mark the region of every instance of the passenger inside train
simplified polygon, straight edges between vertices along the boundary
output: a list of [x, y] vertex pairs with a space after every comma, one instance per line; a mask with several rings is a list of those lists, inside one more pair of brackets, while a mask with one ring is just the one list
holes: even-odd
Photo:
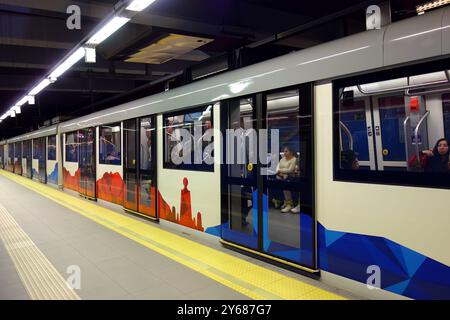
[[441, 137], [437, 142], [433, 150], [425, 150], [421, 153], [426, 156], [424, 170], [425, 168], [425, 172], [433, 172], [450, 173], [450, 159], [449, 144], [447, 139]]

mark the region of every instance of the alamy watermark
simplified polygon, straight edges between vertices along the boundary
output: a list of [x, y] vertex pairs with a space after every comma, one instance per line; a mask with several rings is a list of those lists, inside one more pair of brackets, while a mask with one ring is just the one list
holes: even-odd
[[66, 283], [68, 287], [74, 290], [81, 290], [81, 268], [77, 265], [71, 265], [67, 267], [66, 272], [69, 276], [66, 280]]
[[66, 13], [70, 15], [67, 19], [66, 22], [66, 27], [70, 30], [80, 30], [81, 28], [81, 8], [77, 5], [71, 5], [66, 8]]
[[[173, 133], [168, 133], [169, 139], [172, 143], [170, 150], [170, 160], [174, 165], [189, 164], [204, 164], [211, 165], [218, 161], [222, 164], [253, 165], [258, 163], [263, 166], [260, 170], [262, 175], [271, 175], [275, 173], [279, 162], [280, 145], [278, 129], [259, 129], [261, 130], [239, 128], [235, 129], [227, 129], [225, 132], [225, 140], [220, 130], [209, 128], [203, 134], [202, 121], [194, 121], [193, 131], [183, 128], [173, 128]], [[221, 154], [226, 156], [218, 157], [215, 151], [214, 139], [219, 139], [220, 145], [223, 149]], [[268, 147], [270, 143], [270, 150]]]
[[377, 265], [371, 265], [367, 267], [366, 272], [369, 276], [367, 279], [366, 284], [369, 290], [377, 289], [381, 289], [381, 268]]

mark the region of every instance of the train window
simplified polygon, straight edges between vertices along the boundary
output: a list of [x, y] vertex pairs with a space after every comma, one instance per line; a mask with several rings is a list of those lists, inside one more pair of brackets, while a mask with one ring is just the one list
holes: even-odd
[[212, 145], [213, 141], [213, 105], [193, 109], [180, 113], [164, 115], [164, 168], [203, 171], [214, 171], [214, 158]]
[[48, 139], [48, 160], [52, 160], [55, 161], [56, 159], [56, 135], [52, 135], [54, 136], [49, 136]]
[[450, 141], [449, 138], [450, 140], [450, 93], [448, 93], [442, 95], [443, 115], [444, 124], [445, 138]]
[[423, 68], [408, 69], [404, 68], [393, 72], [396, 78], [384, 73], [364, 76], [357, 78], [334, 81], [334, 103], [335, 113], [334, 130], [335, 134], [334, 145], [335, 179], [368, 182], [450, 188], [450, 176], [441, 175], [450, 173], [450, 156], [449, 149], [450, 129], [450, 69], [432, 70]]
[[77, 132], [73, 132], [71, 133], [66, 133], [65, 140], [65, 150], [66, 152], [65, 157], [65, 161], [68, 162], [78, 162], [78, 139]]
[[100, 132], [99, 155], [99, 164], [121, 165], [121, 129], [120, 122], [116, 124], [102, 126], [99, 128]]

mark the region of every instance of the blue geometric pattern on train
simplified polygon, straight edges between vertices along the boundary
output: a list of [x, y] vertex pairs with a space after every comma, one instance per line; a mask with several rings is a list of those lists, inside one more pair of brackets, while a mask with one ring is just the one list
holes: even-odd
[[270, 240], [268, 231], [269, 225], [267, 207], [268, 209], [268, 198], [264, 193], [263, 198], [263, 248], [266, 252], [278, 257], [290, 260], [304, 265], [311, 266], [313, 265], [313, 244], [311, 216], [307, 214], [301, 213], [299, 214], [300, 232], [300, 247], [294, 247], [278, 242]]
[[53, 184], [58, 184], [58, 163], [55, 163], [54, 169], [53, 170], [48, 176], [48, 182], [52, 183]]
[[319, 269], [361, 282], [365, 284], [369, 276], [366, 269], [371, 265], [378, 265], [381, 271], [381, 288], [395, 293], [415, 299], [450, 299], [450, 267], [446, 265], [388, 239], [381, 237], [359, 234], [328, 230], [318, 223], [318, 237]]

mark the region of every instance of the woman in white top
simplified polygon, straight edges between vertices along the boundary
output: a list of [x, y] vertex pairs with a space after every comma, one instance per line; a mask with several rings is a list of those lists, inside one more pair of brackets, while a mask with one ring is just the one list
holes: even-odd
[[[276, 178], [280, 180], [284, 180], [294, 173], [297, 161], [293, 151], [290, 147], [286, 146], [283, 151], [283, 157], [279, 162], [277, 166], [276, 173]], [[283, 205], [281, 208], [281, 212], [285, 213], [290, 212], [293, 208], [293, 203], [291, 191], [287, 190], [283, 190], [285, 200]]]

